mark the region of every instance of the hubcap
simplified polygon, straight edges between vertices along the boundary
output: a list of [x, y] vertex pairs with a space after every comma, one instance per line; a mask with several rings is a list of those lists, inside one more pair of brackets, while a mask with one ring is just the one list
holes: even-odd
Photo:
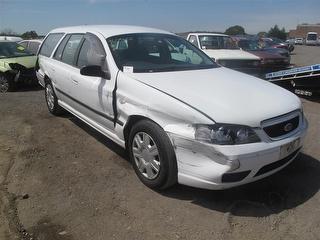
[[46, 87], [46, 98], [47, 104], [50, 110], [53, 110], [54, 106], [54, 95], [53, 91], [52, 86], [48, 84]]
[[9, 88], [9, 84], [7, 80], [5, 78], [1, 77], [0, 78], [0, 92], [7, 92]]
[[159, 174], [160, 170], [160, 157], [156, 143], [154, 141], [151, 136], [144, 132], [138, 132], [134, 137], [132, 146], [132, 150], [135, 162], [134, 162], [143, 176], [148, 179], [152, 180], [156, 178]]

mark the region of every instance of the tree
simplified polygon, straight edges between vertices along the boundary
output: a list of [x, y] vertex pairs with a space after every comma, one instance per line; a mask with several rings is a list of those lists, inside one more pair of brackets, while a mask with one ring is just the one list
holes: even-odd
[[0, 33], [0, 35], [9, 36], [15, 36], [19, 35], [12, 30], [13, 29], [7, 28], [5, 29], [3, 29]]
[[287, 34], [284, 27], [280, 30], [281, 29], [277, 26], [279, 25], [276, 25], [270, 29], [268, 33], [268, 36], [271, 37], [278, 38], [284, 40], [287, 38]]
[[24, 39], [34, 39], [38, 38], [38, 33], [37, 35], [36, 31], [32, 30], [33, 31], [28, 31], [22, 34], [21, 37]]
[[246, 33], [245, 34], [245, 30], [242, 26], [236, 25], [235, 26], [229, 27], [225, 32], [225, 34], [230, 35], [245, 35]]

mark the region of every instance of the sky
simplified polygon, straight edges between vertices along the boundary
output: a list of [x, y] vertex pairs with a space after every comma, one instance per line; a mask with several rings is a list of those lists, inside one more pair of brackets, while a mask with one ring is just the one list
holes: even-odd
[[240, 25], [244, 27], [247, 33], [253, 34], [263, 31], [267, 31], [276, 24], [289, 30], [295, 28], [297, 24], [306, 23], [320, 23], [319, 4], [319, 0], [0, 0], [0, 30], [10, 29], [18, 33], [22, 33], [26, 31], [34, 30], [39, 34], [45, 34], [54, 28], [68, 26], [90, 24], [122, 24], [146, 26], [159, 28], [173, 32], [202, 31], [219, 31], [224, 32], [229, 26]]

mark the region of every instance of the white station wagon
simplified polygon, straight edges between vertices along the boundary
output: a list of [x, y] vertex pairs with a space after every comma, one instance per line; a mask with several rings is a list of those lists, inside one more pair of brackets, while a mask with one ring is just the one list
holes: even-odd
[[307, 128], [307, 124], [299, 98], [286, 90], [260, 79], [219, 66], [207, 55], [186, 40], [168, 32], [149, 28], [129, 26], [80, 26], [56, 29], [47, 35], [39, 51], [39, 63], [37, 74], [40, 83], [45, 89], [45, 96], [48, 109], [52, 114], [57, 115], [67, 110], [115, 142], [128, 150], [136, 174], [145, 185], [152, 188], [163, 189], [177, 183], [208, 189], [220, 189], [232, 187], [257, 180], [272, 174], [289, 164], [300, 151]]

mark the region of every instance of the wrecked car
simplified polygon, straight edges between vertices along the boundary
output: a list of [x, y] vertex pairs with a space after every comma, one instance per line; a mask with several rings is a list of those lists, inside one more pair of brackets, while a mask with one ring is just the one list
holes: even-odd
[[82, 26], [55, 29], [47, 35], [39, 51], [39, 67], [37, 74], [40, 84], [45, 88], [44, 95], [49, 112], [56, 116], [68, 111], [127, 150], [136, 174], [141, 181], [150, 188], [163, 189], [177, 183], [207, 189], [224, 189], [255, 181], [275, 173], [289, 164], [300, 152], [308, 125], [303, 113], [301, 102], [294, 94], [273, 84], [256, 78], [218, 65], [208, 56], [188, 41], [169, 32], [150, 28], [130, 26]]
[[29, 52], [22, 46], [14, 42], [8, 41], [0, 41], [0, 92], [5, 92], [13, 90], [18, 84], [23, 83], [27, 83], [36, 82], [35, 68], [37, 57], [33, 54]]

